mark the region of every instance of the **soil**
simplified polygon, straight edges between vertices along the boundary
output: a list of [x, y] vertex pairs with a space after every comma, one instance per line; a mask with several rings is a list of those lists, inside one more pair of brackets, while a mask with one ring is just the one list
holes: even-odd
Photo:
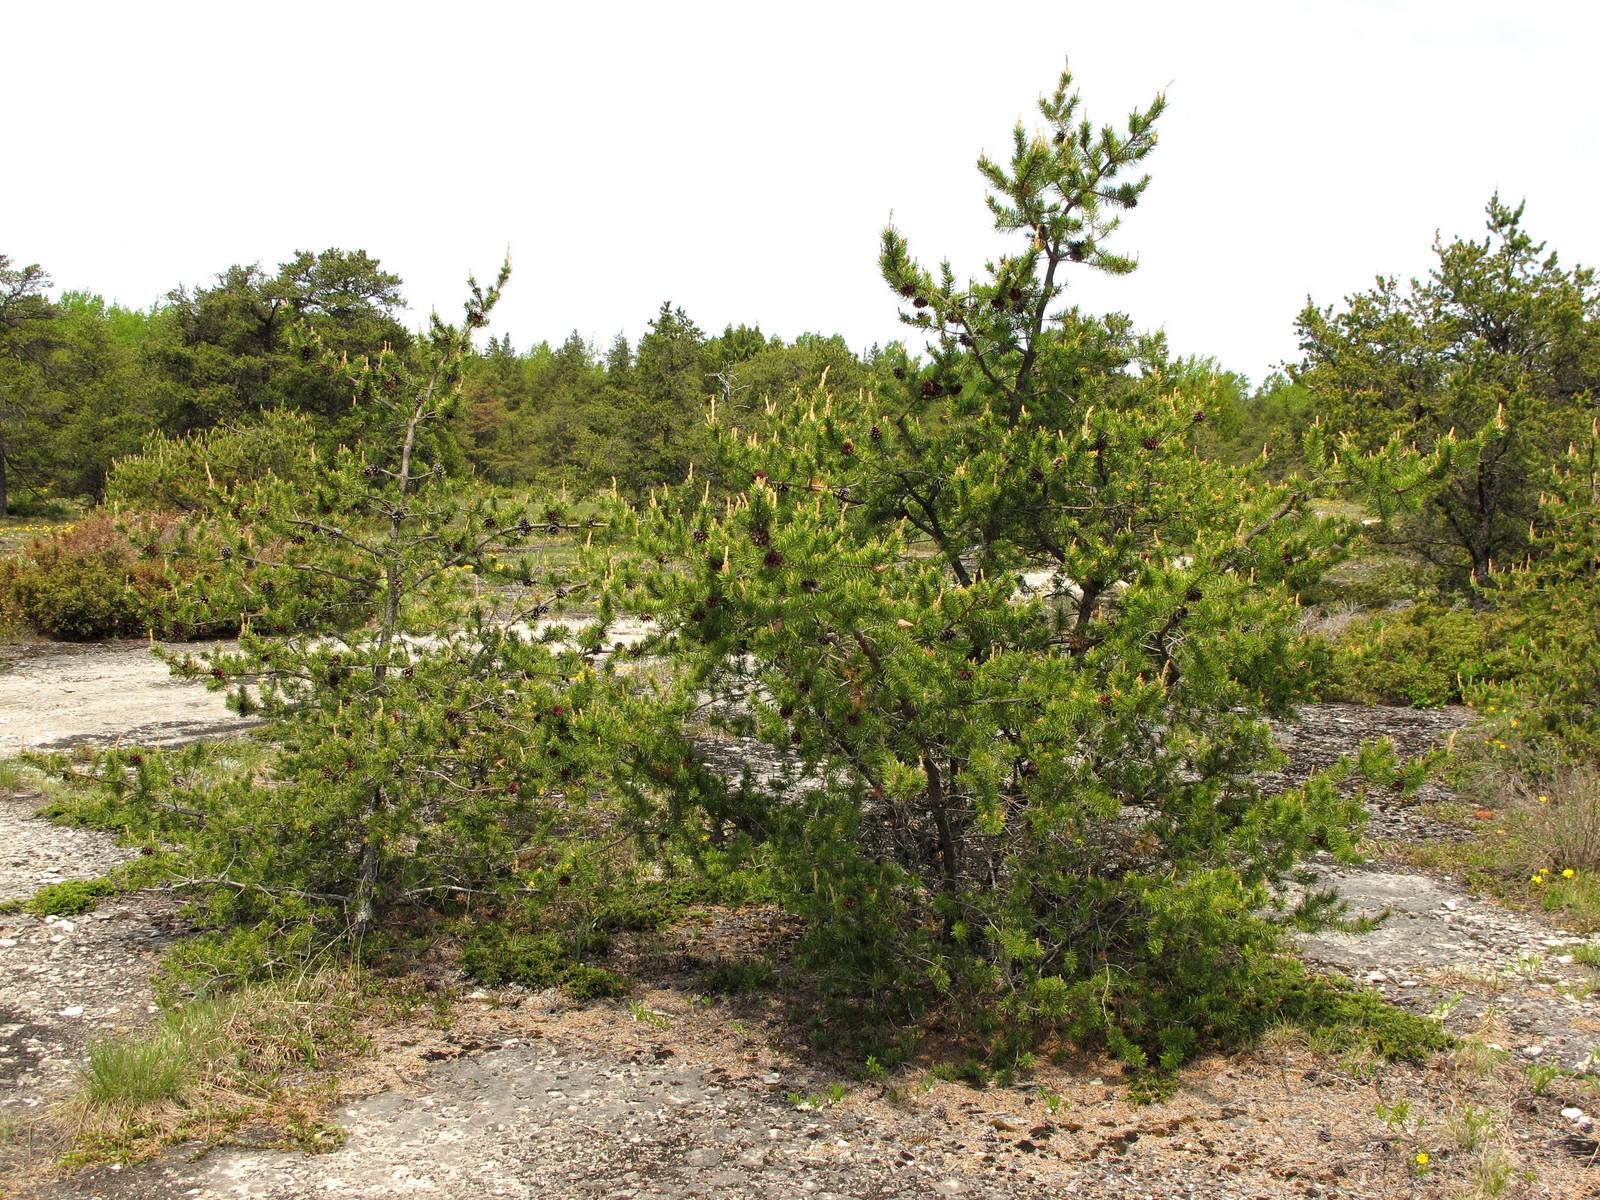
[[[1356, 867], [1310, 864], [1342, 890], [1355, 914], [1394, 911], [1373, 933], [1306, 938], [1307, 961], [1379, 989], [1389, 998], [1506, 1049], [1504, 1064], [1462, 1050], [1421, 1068], [1318, 1052], [1290, 1032], [1241, 1055], [1190, 1064], [1170, 1098], [1137, 1105], [1117, 1064], [1093, 1058], [1042, 1065], [1023, 1083], [981, 1089], [908, 1070], [871, 1084], [853, 1080], [807, 1049], [790, 1014], [773, 993], [707, 998], [695, 966], [742, 946], [784, 937], [771, 912], [715, 911], [682, 925], [625, 964], [641, 985], [631, 998], [575, 1004], [555, 992], [476, 991], [456, 977], [442, 981], [454, 1004], [378, 1022], [373, 1051], [343, 1076], [331, 1117], [347, 1134], [343, 1146], [318, 1156], [268, 1148], [249, 1132], [208, 1152], [185, 1146], [146, 1164], [55, 1173], [46, 1110], [69, 1093], [93, 1036], [148, 1024], [155, 1009], [148, 973], [162, 949], [187, 929], [167, 898], [143, 895], [120, 899], [85, 918], [0, 917], [0, 1116], [12, 1133], [0, 1150], [0, 1192], [49, 1198], [396, 1196], [429, 1195], [636, 1199], [655, 1196], [856, 1197], [1365, 1197], [1465, 1195], [1504, 1161], [1507, 1196], [1600, 1197], [1594, 1132], [1592, 1076], [1532, 1084], [1523, 1065], [1587, 1069], [1600, 1036], [1600, 1001], [1563, 992], [1587, 980], [1569, 953], [1580, 940], [1535, 914], [1512, 913], [1450, 881], [1375, 861]], [[174, 741], [238, 729], [214, 696], [145, 665], [135, 647], [29, 651], [0, 680], [0, 737], [61, 749], [82, 740]], [[22, 796], [0, 804], [0, 898], [26, 896], [43, 882], [98, 876], [123, 853], [101, 834], [46, 824]], [[1317, 706], [1278, 731], [1293, 777], [1382, 734], [1413, 754], [1465, 727], [1470, 713]], [[1397, 841], [1450, 835], [1425, 807], [1451, 798], [1437, 790], [1414, 802], [1372, 799], [1374, 833]], [[1384, 1121], [1376, 1106], [1404, 1097], [1413, 1107], [1408, 1121]], [[1492, 1116], [1481, 1136], [1469, 1132], [1477, 1107]]]

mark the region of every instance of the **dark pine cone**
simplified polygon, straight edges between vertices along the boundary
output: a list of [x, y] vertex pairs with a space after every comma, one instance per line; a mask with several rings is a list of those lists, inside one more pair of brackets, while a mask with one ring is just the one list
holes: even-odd
[[705, 529], [697, 528], [691, 532], [691, 539], [698, 544], [704, 544], [708, 539], [708, 534]]
[[784, 561], [784, 556], [778, 549], [771, 549], [765, 555], [763, 561], [764, 565], [769, 568], [776, 568], [782, 565]]
[[760, 547], [764, 547], [770, 544], [770, 533], [767, 529], [761, 528], [757, 528], [750, 531], [749, 536], [751, 543], [755, 546]]
[[1156, 436], [1152, 435], [1143, 439], [1141, 443], [1142, 447], [1147, 451], [1153, 451], [1157, 449], [1160, 444], [1159, 440]]
[[819, 593], [821, 589], [820, 584], [815, 579], [803, 579], [800, 584], [800, 590], [804, 593], [809, 595]]

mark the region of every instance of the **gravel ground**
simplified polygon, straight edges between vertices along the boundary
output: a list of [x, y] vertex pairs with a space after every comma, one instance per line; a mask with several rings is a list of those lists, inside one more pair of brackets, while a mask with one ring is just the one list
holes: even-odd
[[[122, 1171], [105, 1166], [58, 1177], [14, 1135], [0, 1155], [0, 1191], [47, 1198], [257, 1197], [526, 1196], [620, 1200], [657, 1196], [868, 1197], [1367, 1197], [1464, 1195], [1486, 1144], [1512, 1165], [1506, 1196], [1598, 1197], [1593, 1127], [1567, 1114], [1596, 1102], [1576, 1079], [1559, 1079], [1536, 1097], [1519, 1070], [1524, 1062], [1579, 1066], [1600, 1040], [1597, 1003], [1562, 994], [1582, 973], [1566, 957], [1577, 940], [1533, 914], [1511, 914], [1445, 880], [1386, 868], [1316, 864], [1360, 912], [1395, 911], [1373, 934], [1308, 938], [1307, 959], [1377, 987], [1393, 999], [1504, 1044], [1513, 1066], [1485, 1074], [1443, 1061], [1422, 1069], [1317, 1055], [1289, 1036], [1244, 1055], [1192, 1064], [1171, 1099], [1134, 1106], [1117, 1064], [1091, 1058], [1042, 1067], [1025, 1085], [981, 1090], [908, 1072], [871, 1086], [835, 1074], [805, 1047], [776, 997], [706, 1000], [692, 976], [672, 973], [721, 937], [781, 936], [762, 912], [723, 913], [637, 964], [644, 990], [629, 1000], [570, 1005], [553, 993], [481, 992], [457, 1000], [448, 1021], [391, 1021], [378, 1030], [375, 1051], [344, 1081], [332, 1116], [348, 1134], [341, 1149], [315, 1157], [240, 1142], [196, 1157], [194, 1146]], [[168, 900], [140, 895], [85, 918], [0, 917], [0, 1119], [16, 1130], [69, 1090], [92, 1035], [137, 1027], [151, 1018], [149, 971], [160, 951], [187, 930]], [[223, 729], [232, 718], [202, 708], [216, 697], [145, 672], [126, 647], [67, 652], [52, 661], [117, 698], [112, 706], [29, 705], [17, 672], [35, 671], [33, 693], [49, 695], [51, 655], [28, 656], [0, 680], [0, 719], [30, 712], [30, 745], [116, 737], [115, 721], [139, 717], [138, 741]], [[31, 816], [26, 799], [0, 803], [0, 898], [28, 895], [43, 882], [100, 875], [123, 853], [100, 834], [55, 828]], [[1279, 732], [1295, 776], [1382, 732], [1413, 753], [1463, 727], [1467, 713], [1321, 707]], [[1438, 832], [1423, 810], [1382, 796], [1374, 801], [1374, 833], [1408, 840]], [[1449, 1132], [1464, 1103], [1483, 1103], [1498, 1115], [1485, 1144], [1468, 1151]], [[1376, 1116], [1375, 1101], [1409, 1096], [1427, 1123], [1399, 1132]], [[847, 1090], [840, 1103], [808, 1105], [837, 1082]], [[1420, 1146], [1432, 1156], [1426, 1172], [1413, 1161]]]

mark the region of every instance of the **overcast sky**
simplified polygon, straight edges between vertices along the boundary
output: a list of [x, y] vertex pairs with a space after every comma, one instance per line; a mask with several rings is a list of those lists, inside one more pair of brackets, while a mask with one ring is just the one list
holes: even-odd
[[1328, 304], [1386, 274], [1424, 274], [1434, 236], [1479, 236], [1489, 194], [1527, 201], [1526, 227], [1571, 262], [1600, 262], [1600, 123], [1591, 96], [1600, 7], [1591, 0], [1334, 0], [916, 3], [471, 3], [26, 3], [0, 3], [9, 98], [0, 204], [0, 253], [46, 267], [58, 287], [88, 290], [145, 307], [179, 284], [204, 285], [234, 261], [274, 266], [298, 249], [364, 248], [404, 278], [415, 325], [434, 307], [454, 318], [468, 269], [489, 276], [509, 245], [515, 274], [493, 325], [522, 346], [577, 330], [603, 347], [618, 330], [636, 338], [664, 299], [680, 305], [709, 333], [741, 320], [771, 333], [841, 332], [857, 350], [901, 336], [895, 300], [876, 275], [877, 236], [890, 215], [927, 263], [947, 256], [965, 278], [998, 248], [973, 162], [984, 147], [999, 154], [1068, 57], [1088, 115], [1099, 125], [1167, 92], [1151, 188], [1112, 245], [1142, 262], [1128, 279], [1086, 279], [1073, 295], [1090, 309], [1128, 311], [1142, 328], [1165, 328], [1175, 353], [1208, 355], [1256, 380], [1297, 351], [1292, 321], [1309, 296]]

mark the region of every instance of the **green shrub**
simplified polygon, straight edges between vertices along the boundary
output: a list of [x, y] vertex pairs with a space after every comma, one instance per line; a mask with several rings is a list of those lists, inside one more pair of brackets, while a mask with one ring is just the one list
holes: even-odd
[[[1303, 496], [1196, 457], [1188, 436], [1209, 418], [1204, 380], [1168, 378], [1157, 346], [1069, 304], [1067, 282], [1081, 271], [1133, 269], [1105, 244], [1114, 212], [1135, 206], [1163, 101], [1129, 115], [1127, 133], [1083, 122], [1066, 75], [1040, 105], [1044, 135], [1019, 129], [1004, 160], [980, 159], [997, 227], [1018, 243], [965, 287], [950, 266], [923, 267], [895, 228], [884, 230], [879, 267], [927, 357], [886, 353], [882, 394], [818, 391], [771, 403], [772, 437], [713, 422], [717, 495], [700, 479], [658, 489], [624, 527], [640, 544], [632, 563], [594, 554], [589, 570], [613, 578], [612, 601], [656, 620], [663, 650], [676, 651], [674, 687], [716, 728], [765, 743], [779, 769], [732, 784], [685, 770], [671, 780], [670, 815], [700, 837], [748, 840], [764, 853], [783, 904], [808, 925], [797, 961], [815, 971], [832, 1009], [819, 1037], [845, 1037], [840, 1012], [889, 1027], [936, 1006], [994, 1045], [1002, 1069], [1038, 1040], [1100, 1041], [1131, 1063], [1178, 1064], [1206, 1043], [1240, 1038], [1259, 1019], [1288, 916], [1273, 911], [1298, 864], [1314, 849], [1350, 857], [1365, 813], [1324, 775], [1287, 794], [1265, 794], [1252, 777], [1273, 758], [1267, 718], [1303, 699], [1308, 670], [1295, 598], [1345, 555], [1348, 526], [1319, 517]], [[1047, 567], [1056, 583], [1036, 600], [1018, 601], [1018, 574]], [[1365, 467], [1308, 443], [1306, 460], [1330, 475]], [[1416, 476], [1416, 458], [1398, 448], [1381, 463], [1387, 479]]]
[[512, 931], [497, 923], [475, 929], [463, 950], [462, 967], [475, 979], [489, 986], [516, 984], [535, 989], [562, 987], [577, 1000], [623, 995], [632, 988], [631, 981], [612, 972], [573, 960], [573, 947], [564, 939], [552, 934]]
[[605, 969], [581, 964], [572, 964], [563, 974], [561, 984], [573, 999], [581, 1000], [616, 997], [624, 995], [632, 990], [632, 981], [625, 977]]
[[1319, 691], [1324, 700], [1431, 707], [1464, 703], [1463, 688], [1503, 670], [1494, 655], [1496, 620], [1494, 614], [1465, 608], [1446, 608], [1429, 604], [1421, 604], [1400, 611], [1380, 614], [1352, 622], [1334, 644]]
[[314, 483], [318, 467], [314, 449], [317, 440], [315, 426], [308, 414], [289, 410], [267, 410], [248, 422], [233, 423], [175, 438], [157, 432], [147, 437], [142, 453], [115, 461], [106, 479], [106, 502], [141, 511], [203, 512], [210, 506], [215, 479], [235, 484], [274, 476], [304, 490]]
[[148, 630], [152, 601], [167, 588], [165, 573], [156, 565], [143, 562], [110, 513], [102, 512], [34, 540], [22, 553], [3, 581], [10, 598], [6, 605], [24, 623], [40, 635], [65, 640], [82, 640], [142, 634]]
[[85, 914], [94, 910], [102, 898], [115, 894], [116, 888], [106, 879], [70, 881], [46, 885], [38, 890], [23, 904], [23, 910], [32, 914], [68, 916]]

